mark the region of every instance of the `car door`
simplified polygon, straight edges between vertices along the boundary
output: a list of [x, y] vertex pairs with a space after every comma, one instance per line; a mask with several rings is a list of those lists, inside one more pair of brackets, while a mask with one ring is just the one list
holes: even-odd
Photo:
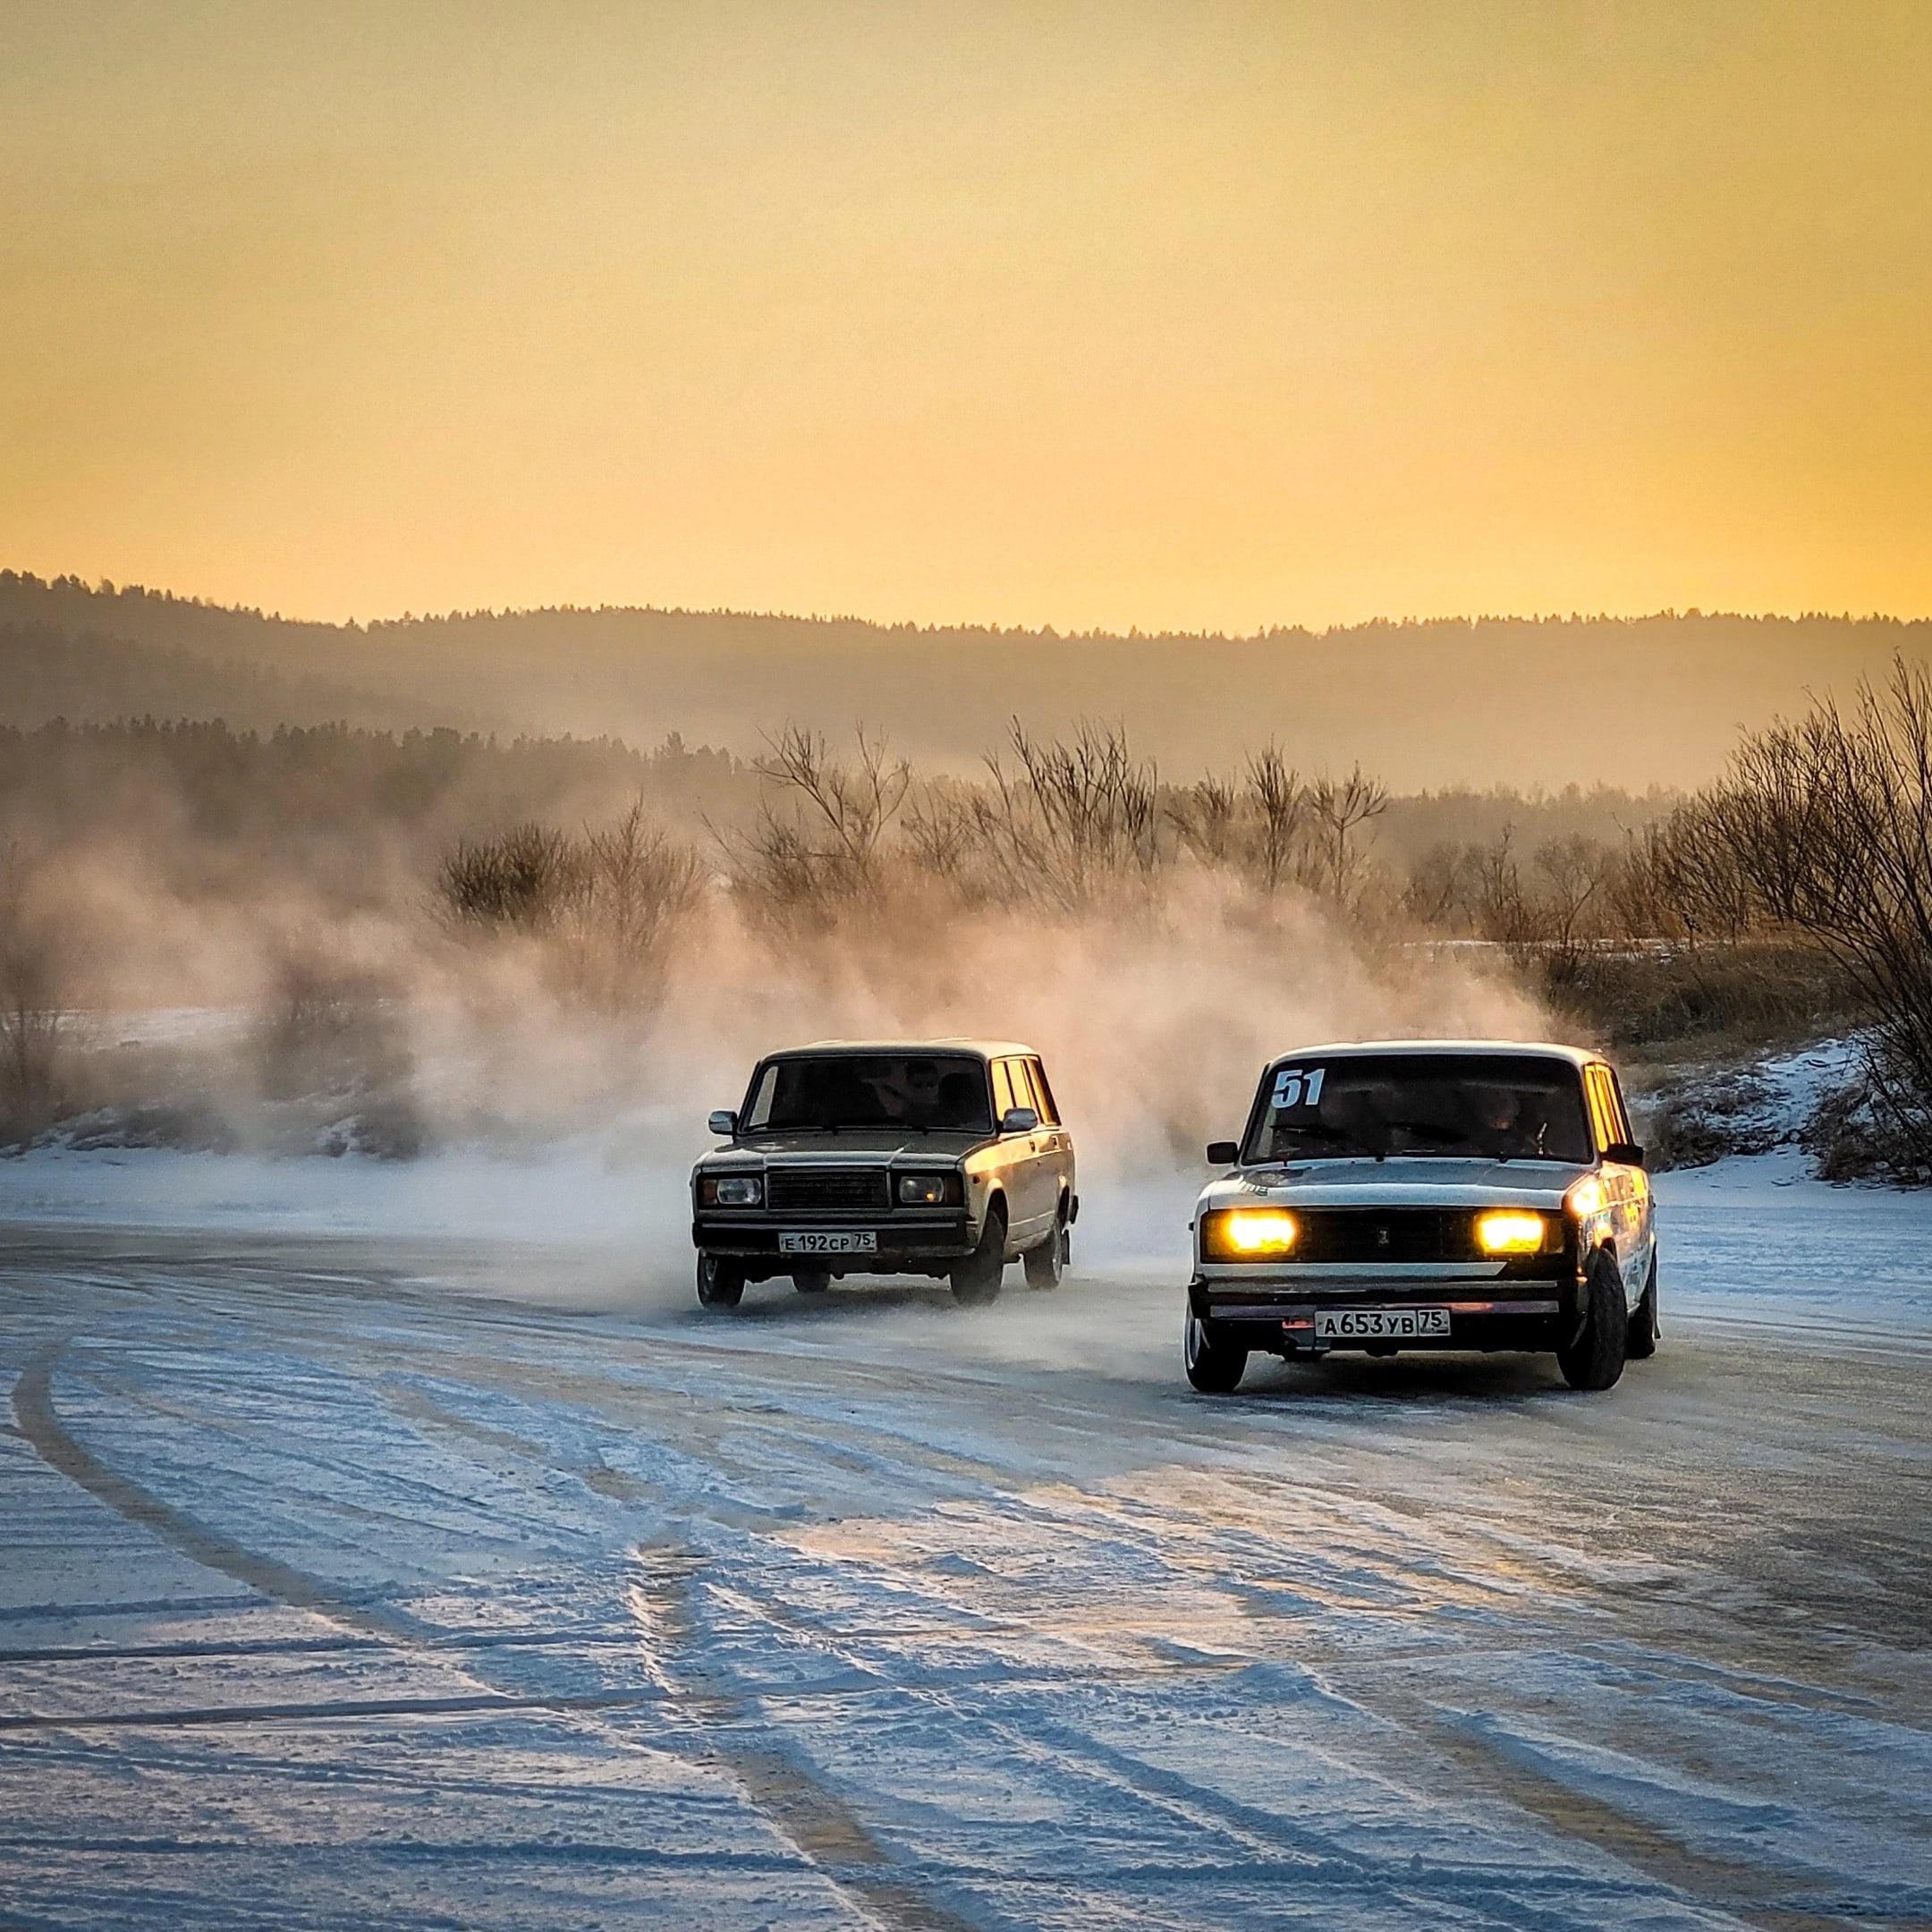
[[1608, 1149], [1630, 1144], [1631, 1130], [1609, 1068], [1604, 1063], [1591, 1063], [1583, 1070], [1593, 1134], [1602, 1160], [1601, 1172], [1619, 1265], [1630, 1304], [1633, 1307], [1643, 1292], [1649, 1263], [1650, 1229], [1650, 1193], [1648, 1175], [1640, 1166], [1607, 1158]]
[[1059, 1201], [1064, 1197], [1071, 1205], [1075, 1185], [1074, 1161], [1072, 1140], [1063, 1123], [1041, 1060], [1033, 1055], [1025, 1063], [1043, 1129], [1039, 1158], [1047, 1174], [1047, 1199], [1049, 1212], [1057, 1213]]
[[[1041, 1154], [1041, 1131], [1038, 1129], [1025, 1135], [1002, 1135], [999, 1146], [1011, 1233], [1017, 1246], [1028, 1246], [1044, 1232], [1053, 1208], [1051, 1171]], [[992, 1071], [996, 1119], [1001, 1119], [1013, 1107], [1038, 1108], [1024, 1059], [1007, 1057], [995, 1061]]]
[[[1655, 1192], [1646, 1168], [1633, 1165], [1630, 1170], [1635, 1205], [1630, 1287], [1633, 1301], [1646, 1292], [1656, 1250]], [[1618, 1133], [1624, 1145], [1635, 1145], [1635, 1134], [1614, 1070], [1605, 1064], [1602, 1070]]]

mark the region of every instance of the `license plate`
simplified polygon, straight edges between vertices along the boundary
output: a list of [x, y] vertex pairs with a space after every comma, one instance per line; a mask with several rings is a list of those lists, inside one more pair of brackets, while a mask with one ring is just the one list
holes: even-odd
[[780, 1253], [797, 1254], [875, 1253], [877, 1249], [877, 1234], [872, 1231], [786, 1231], [779, 1233], [778, 1245]]
[[1397, 1339], [1451, 1335], [1450, 1311], [1442, 1308], [1329, 1308], [1316, 1310], [1315, 1333], [1317, 1339]]

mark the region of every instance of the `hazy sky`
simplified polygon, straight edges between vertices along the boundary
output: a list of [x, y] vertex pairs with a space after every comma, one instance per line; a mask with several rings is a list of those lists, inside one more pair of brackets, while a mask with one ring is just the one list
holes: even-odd
[[1685, 606], [1932, 612], [1932, 0], [1481, 4], [208, 4], [0, 3], [0, 564], [136, 580], [317, 616], [563, 601], [652, 602], [1080, 626], [1241, 627], [1403, 614]]

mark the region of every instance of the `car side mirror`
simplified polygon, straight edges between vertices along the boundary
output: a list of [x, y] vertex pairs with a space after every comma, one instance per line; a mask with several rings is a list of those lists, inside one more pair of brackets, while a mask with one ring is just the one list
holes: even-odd
[[1003, 1135], [1031, 1134], [1039, 1126], [1039, 1118], [1036, 1110], [1027, 1106], [1013, 1106], [1003, 1115], [1000, 1124], [1000, 1131]]
[[1642, 1168], [1646, 1164], [1645, 1149], [1640, 1145], [1624, 1142], [1613, 1144], [1605, 1149], [1604, 1159], [1618, 1164]]
[[1206, 1157], [1209, 1165], [1232, 1166], [1239, 1164], [1240, 1151], [1238, 1143], [1231, 1140], [1219, 1140], [1207, 1144]]
[[725, 1139], [735, 1138], [739, 1121], [735, 1113], [728, 1110], [717, 1110], [711, 1113], [708, 1117], [708, 1130], [713, 1135]]

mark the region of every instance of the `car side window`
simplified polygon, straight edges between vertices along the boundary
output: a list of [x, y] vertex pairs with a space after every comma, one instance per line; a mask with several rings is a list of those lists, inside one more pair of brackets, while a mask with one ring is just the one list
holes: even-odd
[[1060, 1116], [1040, 1059], [1030, 1058], [1027, 1063], [1035, 1096], [1036, 1107], [1044, 1124], [1058, 1126]]
[[762, 1128], [767, 1123], [775, 1095], [778, 1069], [775, 1064], [767, 1066], [757, 1082], [751, 1101], [746, 1111], [745, 1126], [754, 1129]]
[[1626, 1144], [1635, 1144], [1635, 1134], [1622, 1093], [1620, 1082], [1614, 1070], [1605, 1067], [1606, 1082], [1613, 1109], [1613, 1116], [1618, 1131], [1618, 1140]]
[[1612, 1097], [1604, 1068], [1598, 1064], [1591, 1064], [1585, 1070], [1585, 1080], [1596, 1146], [1599, 1153], [1605, 1151], [1620, 1139]]
[[996, 1126], [1012, 1108], [1022, 1103], [1014, 1097], [1010, 1064], [1006, 1060], [999, 1060], [993, 1063], [992, 1073], [994, 1102], [994, 1118]]

